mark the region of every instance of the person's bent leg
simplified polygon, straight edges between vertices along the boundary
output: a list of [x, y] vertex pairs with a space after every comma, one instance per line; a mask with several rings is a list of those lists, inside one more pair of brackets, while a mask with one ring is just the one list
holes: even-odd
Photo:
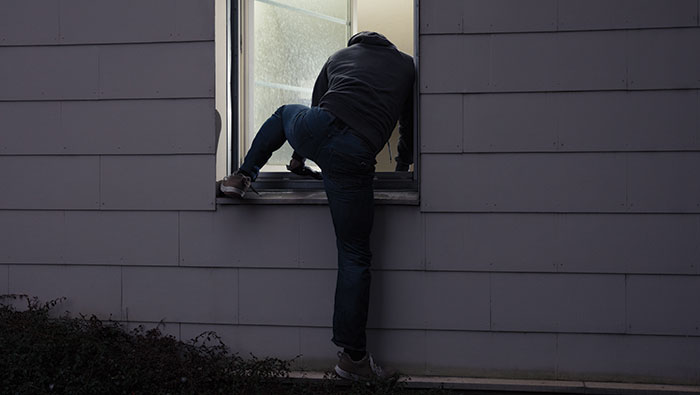
[[301, 112], [308, 110], [308, 107], [300, 105], [286, 105], [278, 108], [275, 113], [266, 120], [257, 133], [245, 157], [243, 164], [240, 166], [239, 171], [248, 176], [254, 181], [259, 174], [260, 170], [267, 162], [270, 158], [273, 152], [281, 148], [286, 140], [285, 128], [291, 126], [294, 118]]

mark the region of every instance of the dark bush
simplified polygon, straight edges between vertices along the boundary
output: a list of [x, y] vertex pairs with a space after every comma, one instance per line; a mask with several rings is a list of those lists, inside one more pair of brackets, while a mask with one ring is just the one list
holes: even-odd
[[[339, 393], [380, 394], [418, 393], [401, 388], [393, 383], [376, 383], [370, 386], [359, 384], [348, 384], [329, 379], [314, 383], [286, 380], [292, 362], [273, 358], [243, 358], [231, 352], [215, 332], [205, 332], [186, 343], [162, 334], [158, 327], [146, 331], [141, 325], [128, 333], [119, 322], [111, 321], [103, 322], [94, 315], [71, 318], [68, 314], [53, 319], [48, 312], [66, 298], [58, 298], [42, 304], [37, 298], [31, 298], [26, 295], [0, 295], [0, 391], [4, 394], [309, 394]], [[5, 302], [10, 299], [27, 301], [27, 310], [18, 311], [11, 303]]]

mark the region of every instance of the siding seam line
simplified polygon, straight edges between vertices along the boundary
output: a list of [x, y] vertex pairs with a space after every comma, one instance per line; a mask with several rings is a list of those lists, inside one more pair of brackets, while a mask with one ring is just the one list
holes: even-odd
[[[0, 103], [34, 103], [57, 102], [94, 102], [117, 101], [127, 101], [131, 102], [140, 101], [164, 101], [187, 100], [215, 100], [214, 96], [153, 96], [131, 97], [116, 97], [92, 98], [88, 97], [76, 98], [57, 98], [25, 99], [16, 99], [11, 98], [7, 99], [0, 98]], [[699, 88], [659, 88], [655, 89], [646, 89], [651, 91], [660, 90], [694, 90]], [[582, 91], [585, 92], [597, 92], [595, 91]], [[640, 89], [637, 91], [644, 91], [645, 89]], [[527, 92], [517, 92], [520, 93], [529, 93]], [[606, 90], [601, 90], [602, 92], [606, 92]]]
[[60, 101], [58, 102], [59, 108], [59, 126], [58, 124], [60, 138], [64, 141], [63, 142], [64, 147], [63, 145], [64, 153], [67, 148], [66, 143], [67, 145], [67, 139], [65, 139], [64, 132], [65, 134], [63, 115], [63, 103], [64, 102]]
[[[598, 332], [561, 332], [517, 329], [496, 331], [491, 331], [484, 329], [459, 329], [427, 328], [409, 327], [405, 328], [399, 327], [388, 327], [368, 326], [367, 329], [374, 331], [399, 331], [424, 332], [479, 333], [493, 335], [505, 334], [534, 335], [545, 335], [586, 336], [590, 337], [605, 336], [618, 337], [623, 336], [627, 338], [637, 337], [642, 338], [666, 338], [689, 339], [700, 339], [700, 335], [688, 335], [687, 332], [672, 334], [668, 332], [664, 333], [644, 333]], [[200, 325], [238, 327], [292, 328], [327, 329], [332, 329], [332, 326], [324, 325], [292, 324], [280, 323], [282, 324], [256, 322], [245, 324], [233, 324], [229, 322], [215, 321], [170, 321], [162, 319], [142, 319], [127, 321], [133, 323], [170, 324]]]
[[461, 146], [460, 153], [465, 153], [466, 151], [465, 141], [466, 127], [466, 119], [467, 114], [465, 106], [466, 98], [466, 94], [461, 94], [461, 109], [460, 107], [461, 115], [461, 128], [460, 132], [461, 136]]
[[560, 333], [556, 333], [554, 334], [555, 338], [555, 358], [554, 375], [555, 379], [559, 380], [560, 378], [559, 366], [560, 362], [559, 357], [560, 359], [559, 344], [559, 337]]
[[182, 261], [181, 252], [181, 211], [178, 211], [177, 214], [177, 260], [177, 266], [181, 266], [181, 259]]
[[[489, 274], [502, 275], [506, 274], [521, 275], [529, 274], [544, 275], [566, 274], [567, 275], [597, 275], [614, 276], [619, 275], [663, 277], [670, 276], [698, 276], [694, 273], [682, 272], [625, 272], [615, 271], [611, 272], [557, 271], [525, 271], [503, 270], [448, 270], [438, 269], [426, 270], [412, 268], [414, 269], [373, 269], [373, 272], [382, 273], [409, 273], [422, 272], [437, 273], [478, 274], [484, 275]], [[182, 266], [194, 269], [220, 269], [270, 271], [308, 271], [325, 272], [336, 271], [338, 268], [323, 268], [319, 267], [311, 268], [281, 267], [229, 266], [223, 266], [193, 265], [191, 266]], [[121, 264], [88, 263], [47, 262], [29, 263], [21, 263], [6, 261], [8, 262], [0, 262], [0, 265], [45, 266], [53, 266], [68, 265], [84, 267], [117, 267]], [[178, 268], [174, 265], [141, 264], [124, 265], [128, 268]], [[95, 211], [93, 210], [75, 210], [78, 211]]]
[[63, 210], [62, 213], [62, 228], [64, 231], [61, 236], [62, 237], [64, 238], [62, 243], [60, 252], [59, 261], [64, 264], [67, 263], [66, 256], [68, 255], [68, 251], [66, 249], [66, 241], [65, 243], [66, 234], [65, 230], [67, 229], [67, 218], [68, 214], [67, 210]]
[[[425, 33], [421, 33], [420, 36], [429, 36], [433, 37], [438, 36], [481, 36], [494, 34], [501, 35], [534, 34], [578, 33], [603, 32], [618, 32], [627, 30], [632, 31], [667, 30], [696, 29], [699, 25], [685, 24], [677, 24], [679, 25], [653, 26], [639, 26], [596, 28], [582, 28], [558, 30], [551, 29], [547, 30], [510, 31], [499, 30], [474, 32], [461, 32]], [[197, 42], [206, 40], [192, 40], [187, 42]], [[123, 43], [106, 43], [106, 45], [119, 44]], [[31, 45], [29, 46], [51, 46], [50, 45]], [[74, 44], [77, 45], [90, 45], [88, 44]], [[558, 25], [556, 29], [561, 29]], [[161, 42], [152, 42], [156, 44]]]
[[427, 247], [427, 219], [425, 215], [423, 215], [419, 212], [420, 217], [421, 221], [421, 228], [422, 236], [421, 234], [422, 242], [422, 271], [427, 272], [428, 271], [427, 260], [428, 260]]
[[123, 270], [124, 266], [120, 264], [120, 317], [123, 321], [124, 317], [124, 310], [123, 293], [124, 295], [123, 288]]
[[493, 311], [492, 304], [492, 297], [493, 291], [492, 293], [493, 285], [493, 272], [489, 272], [489, 324], [489, 332], [493, 332], [492, 324], [493, 326], [492, 319], [492, 309]]
[[170, 0], [172, 1], [173, 13], [174, 18], [173, 19], [173, 33], [170, 37], [174, 37], [179, 35], [177, 21], [177, 1], [175, 0]]
[[[657, 338], [700, 339], [699, 335], [687, 335], [687, 331], [682, 333], [673, 334], [665, 333], [631, 333], [609, 332], [565, 332], [522, 330], [515, 329], [511, 330], [493, 331], [481, 329], [455, 329], [404, 327], [382, 327], [368, 326], [367, 329], [373, 331], [391, 331], [400, 332], [404, 331], [419, 332], [481, 333], [491, 335], [505, 335], [510, 334], [529, 335], [555, 335], [596, 337], [603, 336], [633, 338]], [[253, 323], [243, 324], [235, 324], [228, 322], [216, 321], [212, 322], [192, 321], [188, 321], [182, 322], [178, 321], [156, 320], [141, 319], [136, 321], [132, 320], [127, 322], [134, 323], [171, 324], [200, 325], [207, 326], [246, 327], [291, 328], [332, 329], [332, 326], [328, 326], [296, 324]]]
[[[493, 70], [494, 66], [493, 57], [493, 48], [494, 46], [492, 40], [493, 35], [489, 33], [488, 37], [489, 57], [488, 61], [489, 75], [489, 79], [487, 83], [487, 87], [489, 90], [493, 90]], [[464, 151], [464, 146], [463, 149]]]
[[628, 310], [628, 274], [624, 274], [624, 315], [625, 313], [624, 319], [624, 323], [625, 327], [624, 330], [624, 334], [629, 335], [630, 333], [629, 329]]
[[[577, 93], [599, 93], [630, 92], [639, 93], [646, 92], [669, 91], [683, 91], [690, 90], [697, 91], [700, 87], [694, 86], [692, 87], [652, 87], [630, 88], [608, 88], [586, 89], [555, 89], [533, 90], [507, 90], [499, 91], [481, 90], [457, 91], [453, 90], [447, 91], [421, 91], [419, 95], [455, 95], [459, 94], [478, 95], [495, 95], [518, 94], [537, 94], [552, 93], [556, 94]], [[22, 100], [14, 100], [0, 99], [0, 102], [5, 101], [19, 102], [26, 101], [54, 101], [57, 99], [30, 100], [26, 99]], [[133, 100], [131, 99], [110, 99], [113, 100]], [[86, 99], [72, 99], [73, 100], [88, 100]], [[192, 97], [195, 98], [207, 98], [205, 97]], [[70, 102], [70, 98], [65, 100]], [[138, 100], [148, 100], [146, 99], [137, 99]]]
[[696, 146], [700, 146], [700, 90], [696, 90], [695, 93], [696, 93], [696, 97], [697, 107], [699, 111], [696, 111], [696, 127], [695, 144]]
[[57, 42], [60, 46], [62, 43], [62, 23], [61, 16], [63, 7], [63, 1], [59, 0], [58, 5], [58, 13], [57, 17], [58, 21], [58, 33]]
[[[8, 44], [0, 45], [0, 49], [5, 48], [22, 48], [45, 47], [76, 47], [99, 46], [114, 46], [153, 45], [158, 45], [200, 43], [214, 42], [216, 40], [210, 39], [187, 39], [185, 40], [134, 41], [112, 42], [102, 42], [98, 41], [92, 42], [85, 42], [43, 43]], [[675, 27], [642, 28], [636, 30], [651, 29], [668, 29], [689, 28], [693, 28], [697, 26], [679, 26]], [[619, 29], [603, 29], [606, 30], [621, 30]], [[543, 34], [548, 32], [539, 32]]]
[[625, 197], [624, 210], [620, 212], [625, 212], [629, 213], [631, 211], [629, 191], [630, 175], [629, 163], [630, 159], [630, 155], [627, 153], [623, 153], [623, 158], [625, 169], [624, 168], [625, 186]]
[[104, 205], [104, 203], [102, 199], [102, 155], [98, 155], [98, 205], [97, 210], [101, 210]]
[[624, 42], [625, 60], [625, 88], [629, 93], [630, 85], [630, 77], [629, 68], [630, 64], [629, 60], [630, 52], [630, 30], [625, 30]]
[[298, 327], [297, 330], [297, 357], [300, 357], [302, 365], [303, 365], [303, 361], [302, 344], [302, 328]]
[[554, 145], [555, 149], [555, 152], [562, 152], [561, 147], [562, 146], [561, 141], [561, 120], [558, 106], [559, 106], [560, 102], [555, 100], [552, 96], [551, 92], [544, 93], [545, 97], [545, 102], [550, 107], [552, 103], [556, 103], [553, 108], [554, 108], [554, 119], [555, 141]]
[[101, 76], [101, 51], [99, 46], [96, 47], [97, 55], [97, 90], [95, 93], [95, 98], [99, 100], [100, 99], [102, 98], [102, 88], [101, 81], [102, 83]]
[[429, 330], [426, 329], [422, 330], [422, 343], [423, 341], [422, 348], [423, 370], [424, 374], [428, 374], [429, 373], [428, 362], [428, 350], [427, 352], [428, 345], [427, 334], [428, 336], [428, 331]]

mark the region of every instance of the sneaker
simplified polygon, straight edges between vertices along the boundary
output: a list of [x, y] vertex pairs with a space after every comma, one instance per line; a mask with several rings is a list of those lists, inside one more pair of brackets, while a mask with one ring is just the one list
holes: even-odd
[[220, 190], [227, 196], [231, 197], [242, 198], [250, 187], [251, 185], [251, 178], [237, 171], [237, 172], [225, 177], [224, 178], [220, 185]]
[[342, 351], [338, 352], [339, 361], [335, 368], [336, 374], [342, 378], [355, 381], [363, 381], [384, 380], [394, 378], [397, 376], [397, 372], [391, 369], [383, 369], [374, 361], [373, 356], [369, 353], [366, 354], [364, 358], [358, 361], [353, 361], [351, 357], [346, 353]]

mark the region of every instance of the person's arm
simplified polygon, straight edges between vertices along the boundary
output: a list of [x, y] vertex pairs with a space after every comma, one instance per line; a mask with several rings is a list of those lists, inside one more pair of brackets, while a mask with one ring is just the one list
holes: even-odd
[[411, 89], [411, 93], [404, 104], [402, 112], [399, 121], [399, 131], [398, 156], [395, 158], [396, 162], [396, 171], [408, 171], [411, 164], [413, 164], [413, 150], [414, 128], [413, 121], [414, 117], [413, 104], [413, 89]]
[[328, 79], [327, 72], [328, 64], [331, 58], [329, 58], [324, 65], [321, 70], [315, 82], [313, 90], [312, 97], [311, 106], [318, 106], [323, 95], [327, 92], [328, 88]]

